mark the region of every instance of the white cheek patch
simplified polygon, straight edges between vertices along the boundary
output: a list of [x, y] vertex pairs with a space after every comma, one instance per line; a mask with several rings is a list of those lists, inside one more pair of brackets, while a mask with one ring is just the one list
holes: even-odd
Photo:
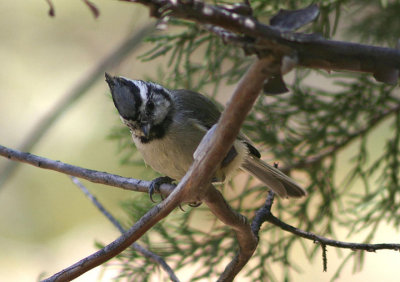
[[140, 91], [140, 95], [143, 103], [142, 102], [142, 106], [147, 100], [148, 87], [147, 87], [146, 83], [140, 80], [133, 80], [125, 77], [121, 77], [131, 82], [136, 86], [138, 87]]
[[148, 91], [149, 93], [147, 85], [142, 81], [135, 81], [137, 82], [136, 84], [137, 86], [140, 90], [140, 95], [143, 102], [144, 105], [147, 102], [148, 98]]

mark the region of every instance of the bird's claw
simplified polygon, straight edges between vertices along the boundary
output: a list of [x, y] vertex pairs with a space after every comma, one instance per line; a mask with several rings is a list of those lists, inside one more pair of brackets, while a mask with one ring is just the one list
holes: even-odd
[[156, 192], [160, 192], [160, 190], [159, 189], [162, 184], [171, 184], [174, 180], [171, 178], [166, 176], [164, 177], [160, 177], [156, 178], [153, 180], [152, 181], [149, 188], [149, 194], [150, 200], [154, 203], [156, 203], [153, 198], [153, 194]]
[[200, 200], [199, 202], [195, 202], [187, 204], [191, 207], [195, 207], [193, 208], [198, 207], [202, 204], [202, 203]]

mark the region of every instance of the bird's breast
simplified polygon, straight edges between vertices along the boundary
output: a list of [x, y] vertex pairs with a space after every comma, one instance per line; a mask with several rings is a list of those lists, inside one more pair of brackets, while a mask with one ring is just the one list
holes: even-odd
[[132, 136], [136, 146], [141, 153], [145, 162], [158, 172], [177, 180], [181, 179], [186, 173], [193, 161], [193, 154], [198, 145], [201, 140], [202, 136], [189, 136], [186, 134], [181, 134], [168, 134], [162, 138], [158, 139], [154, 139], [146, 143], [141, 142], [140, 138]]

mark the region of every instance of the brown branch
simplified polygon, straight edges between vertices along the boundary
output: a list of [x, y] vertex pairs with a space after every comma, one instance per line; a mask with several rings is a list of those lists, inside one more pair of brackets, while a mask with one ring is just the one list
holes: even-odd
[[[12, 160], [27, 163], [40, 168], [53, 170], [70, 175], [73, 175], [90, 181], [95, 183], [99, 183], [138, 192], [147, 192], [150, 185], [150, 181], [145, 181], [122, 177], [117, 175], [87, 169], [71, 165], [41, 157], [31, 154], [25, 153], [10, 149], [0, 145], [0, 155]], [[243, 253], [247, 252], [249, 259], [254, 248], [253, 243], [248, 247], [245, 246], [254, 239], [250, 231], [249, 233], [246, 218], [232, 210], [227, 204], [220, 193], [213, 188], [210, 193], [206, 195], [205, 202], [209, 207], [211, 211], [226, 224], [234, 227], [238, 235], [239, 244]], [[160, 188], [162, 194], [166, 196], [172, 192], [175, 186], [171, 185], [163, 184]], [[145, 249], [134, 246], [134, 248], [147, 256]], [[82, 189], [79, 181], [73, 177], [75, 183]], [[88, 258], [84, 261], [96, 258], [96, 255]], [[122, 227], [117, 224], [117, 228], [122, 232]], [[245, 259], [240, 259], [241, 262], [245, 262]], [[95, 205], [101, 210], [98, 204]], [[58, 281], [55, 277], [53, 281]], [[116, 222], [111, 220], [114, 224]]]
[[[273, 58], [269, 57], [255, 62], [246, 73], [238, 85], [210, 139], [204, 138], [199, 147], [204, 149], [197, 156], [194, 163], [175, 189], [165, 200], [153, 208], [147, 213], [125, 233], [118, 239], [97, 252], [60, 272], [51, 277], [47, 281], [64, 281], [73, 279], [87, 271], [103, 263], [121, 252], [135, 241], [159, 221], [169, 214], [182, 201], [196, 202], [202, 201], [207, 194], [210, 186], [212, 176], [216, 170], [217, 164], [221, 163], [239, 133], [241, 125], [256, 99], [262, 88], [265, 78], [269, 76], [279, 66]], [[235, 274], [228, 276], [233, 278]], [[231, 281], [231, 279], [227, 279], [223, 281]]]
[[[167, 215], [182, 201], [194, 202], [204, 200], [217, 217], [226, 224], [232, 226], [236, 232], [240, 247], [239, 253], [226, 268], [219, 280], [224, 281], [231, 281], [247, 262], [257, 246], [257, 240], [245, 218], [231, 209], [226, 203], [220, 193], [210, 186], [211, 178], [216, 169], [216, 165], [222, 161], [237, 135], [244, 119], [262, 88], [265, 78], [279, 72], [279, 64], [269, 57], [256, 62], [241, 81], [215, 130], [206, 143], [202, 142], [200, 151], [193, 165], [177, 187], [167, 199], [153, 208], [117, 240], [90, 256], [50, 277], [47, 281], [64, 281], [72, 279], [118, 254], [130, 245], [155, 224]], [[285, 56], [296, 57], [298, 65], [309, 67], [370, 72], [378, 79], [393, 84], [399, 76], [400, 52], [396, 50], [351, 43], [325, 40], [317, 36], [284, 31], [260, 23], [251, 17], [241, 15], [197, 1], [162, 0], [146, 1], [137, 0], [151, 7], [154, 15], [161, 16], [167, 12], [171, 15], [217, 26], [238, 34], [249, 36], [256, 42], [255, 46], [257, 55], [272, 52], [277, 59]], [[269, 212], [266, 216], [266, 220], [289, 232], [319, 242], [324, 245], [355, 249], [360, 248], [370, 251], [382, 248], [400, 249], [398, 244], [357, 244], [334, 241], [293, 227], [279, 220]], [[58, 171], [67, 170], [73, 175], [83, 173], [89, 180], [101, 182], [95, 179], [101, 178], [103, 183], [110, 184], [119, 176], [98, 175], [96, 171], [81, 169], [77, 172], [76, 167], [59, 163], [55, 164], [46, 159], [38, 160], [30, 154], [6, 150], [8, 158], [25, 161], [44, 168], [51, 168]], [[140, 181], [127, 185], [124, 181], [124, 185], [135, 187], [136, 191], [147, 190], [148, 186], [142, 189]], [[269, 210], [272, 203], [270, 198]], [[0, 151], [4, 149], [0, 145]]]
[[292, 32], [263, 24], [250, 16], [246, 16], [226, 10], [221, 7], [206, 4], [202, 1], [164, 0], [121, 0], [129, 2], [138, 2], [149, 7], [153, 16], [160, 17], [166, 15], [197, 22], [201, 24], [209, 24], [220, 27], [232, 32], [253, 38], [258, 54], [272, 53], [279, 57], [286, 55], [291, 56], [296, 55], [299, 66], [330, 70], [340, 70], [372, 73], [378, 81], [396, 84], [400, 73], [400, 50], [340, 41], [328, 40], [314, 34], [308, 34]]
[[[215, 164], [221, 162], [227, 153], [239, 133], [241, 125], [251, 108], [262, 88], [266, 78], [268, 78], [280, 68], [280, 64], [275, 61], [273, 57], [267, 57], [254, 63], [241, 80], [237, 87], [220, 119], [219, 123], [208, 132], [199, 146], [195, 154], [195, 161], [194, 166], [200, 169], [192, 174], [192, 188], [203, 187], [211, 182], [211, 177], [215, 171]], [[210, 187], [205, 194], [204, 200], [211, 210], [222, 222], [233, 227], [237, 235], [240, 247], [238, 254], [232, 260], [220, 277], [219, 281], [232, 281], [239, 272], [251, 257], [257, 245], [257, 239], [253, 234], [249, 225], [243, 216], [233, 211], [227, 204], [219, 192]]]
[[[165, 217], [183, 201], [196, 202], [201, 201], [207, 194], [210, 187], [211, 179], [214, 174], [218, 163], [220, 163], [226, 155], [240, 130], [241, 125], [256, 99], [263, 86], [264, 81], [278, 65], [273, 58], [266, 58], [261, 60], [257, 60], [246, 73], [238, 85], [227, 107], [223, 113], [209, 141], [206, 137], [198, 147], [205, 149], [198, 154], [198, 156], [191, 167], [179, 184], [167, 198], [162, 202], [154, 207], [148, 212], [136, 223], [120, 237], [102, 249], [57, 273], [44, 281], [68, 281], [75, 278], [115, 256], [127, 248], [159, 221]], [[226, 281], [232, 281], [228, 279]]]
[[[199, 146], [202, 150], [197, 154], [194, 163], [179, 184], [165, 200], [154, 207], [120, 237], [102, 249], [50, 277], [45, 281], [68, 281], [103, 263], [121, 252], [128, 247], [159, 221], [166, 216], [183, 201], [196, 202], [203, 200], [209, 192], [212, 175], [216, 170], [217, 164], [221, 162], [234, 142], [242, 124], [262, 88], [265, 79], [277, 71], [279, 65], [272, 56], [261, 60], [257, 60], [250, 68], [239, 83], [219, 122], [213, 131], [212, 135], [207, 135]], [[66, 172], [71, 175], [81, 177], [97, 183], [114, 184], [117, 179], [123, 187], [132, 187], [134, 191], [144, 190], [142, 181], [136, 181], [130, 182], [120, 177], [102, 173], [69, 165], [13, 150], [0, 146], [0, 154], [10, 159], [25, 162], [43, 168], [51, 169], [62, 172]], [[231, 281], [238, 271], [236, 267], [232, 267], [233, 272], [225, 281]], [[233, 215], [219, 215], [222, 220]], [[240, 222], [233, 226], [243, 226]], [[238, 236], [242, 236], [243, 231], [239, 231]], [[244, 265], [246, 261], [240, 267]]]
[[[212, 177], [216, 169], [215, 164], [221, 163], [231, 147], [239, 132], [242, 124], [261, 90], [265, 79], [278, 70], [280, 66], [273, 57], [268, 57], [255, 62], [246, 73], [238, 84], [221, 117], [217, 125], [210, 130], [206, 135], [195, 154], [194, 166], [199, 166], [198, 172], [194, 173], [192, 181], [196, 181], [196, 185], [192, 186], [197, 187], [208, 186]], [[204, 141], [208, 141], [206, 144]]]
[[48, 13], [50, 17], [54, 17], [55, 15], [55, 11], [54, 6], [51, 0], [46, 0], [46, 2], [47, 2], [49, 6], [49, 10]]
[[[62, 173], [75, 175], [93, 182], [119, 187], [135, 191], [146, 192], [151, 182], [132, 179], [97, 171], [89, 170], [40, 157], [27, 153], [23, 153], [9, 149], [0, 145], [0, 155], [12, 160], [24, 162], [41, 168], [52, 169]], [[333, 240], [308, 232], [299, 229], [289, 225], [281, 221], [273, 215], [270, 210], [273, 202], [274, 193], [270, 191], [264, 207], [256, 213], [260, 218], [252, 222], [251, 227], [255, 235], [258, 236], [258, 232], [263, 222], [267, 221], [279, 227], [284, 230], [307, 239], [326, 245], [342, 248], [348, 248], [354, 250], [359, 250], [374, 251], [383, 249], [400, 250], [400, 244], [366, 244], [350, 243]], [[237, 225], [235, 229], [240, 231], [240, 225], [244, 230], [247, 228], [244, 217], [237, 215], [238, 221], [228, 219], [236, 217], [225, 212], [220, 212], [213, 206], [218, 196], [219, 191], [210, 191], [206, 196], [204, 200], [216, 216], [225, 223], [231, 226]], [[160, 188], [163, 194], [167, 195], [173, 190], [174, 186], [163, 184]], [[113, 242], [106, 250], [102, 250], [101, 254], [107, 254], [113, 246], [119, 242], [120, 238]], [[151, 218], [155, 214], [160, 207], [156, 205], [149, 213]], [[100, 254], [96, 254], [81, 261], [82, 264], [91, 259], [95, 259]], [[248, 252], [252, 249], [253, 239], [250, 239], [250, 247], [242, 249]], [[237, 263], [238, 257], [237, 255], [231, 263], [232, 264]], [[229, 209], [231, 208], [222, 206], [218, 209]], [[47, 280], [49, 281], [66, 281], [62, 279], [58, 280]], [[238, 235], [239, 244], [241, 245], [240, 235]], [[250, 236], [243, 232], [243, 236]], [[65, 279], [73, 279], [67, 276]], [[122, 237], [127, 237], [127, 234]]]
[[219, 191], [212, 187], [209, 189], [204, 201], [210, 209], [212, 213], [224, 223], [234, 229], [239, 245], [239, 250], [237, 254], [224, 270], [218, 281], [232, 281], [234, 278], [241, 270], [252, 256], [258, 244], [258, 239], [253, 233], [246, 217], [235, 211], [231, 208]]
[[162, 202], [151, 209], [130, 228], [117, 239], [100, 250], [46, 279], [44, 281], [48, 282], [53, 281], [69, 281], [76, 278], [84, 273], [97, 266], [100, 265], [119, 254], [131, 245], [153, 226], [169, 214], [174, 209], [180, 204], [180, 189], [176, 189]]
[[98, 18], [100, 14], [100, 12], [98, 8], [97, 8], [95, 4], [94, 4], [88, 0], [82, 0], [85, 4], [90, 10], [95, 18]]
[[[265, 80], [273, 74], [279, 66], [273, 58], [269, 57], [255, 63], [245, 75], [239, 83], [226, 109], [223, 113], [220, 121], [215, 129], [207, 148], [206, 147], [203, 151], [207, 160], [207, 153], [210, 158], [218, 154], [219, 159], [216, 159], [214, 163], [220, 163], [238, 134], [245, 117], [251, 108], [262, 88]], [[250, 227], [244, 217], [234, 212], [226, 203], [220, 193], [215, 190], [210, 189], [205, 199], [205, 201], [215, 215], [223, 222], [233, 227], [236, 232], [240, 247], [239, 253], [234, 258], [224, 271], [219, 280], [222, 281], [232, 281], [239, 272], [251, 257], [257, 245], [257, 240], [251, 231]], [[210, 170], [210, 173], [199, 177], [201, 182], [201, 177], [210, 177], [215, 172]], [[221, 137], [225, 137], [225, 140]]]
[[[71, 177], [73, 182], [85, 195], [102, 214], [107, 217], [108, 220], [123, 234], [125, 230], [116, 218], [113, 216], [105, 208], [97, 199], [82, 183], [79, 179], [75, 177]], [[148, 250], [139, 244], [134, 242], [130, 247], [152, 261], [160, 265], [163, 270], [168, 274], [171, 281], [178, 282], [179, 280], [170, 266], [166, 262], [163, 258], [152, 252]]]
[[[154, 30], [154, 24], [148, 24], [129, 37], [114, 50], [96, 66], [81, 80], [66, 93], [41, 119], [33, 128], [30, 134], [24, 138], [23, 143], [19, 146], [19, 150], [29, 152], [35, 146], [48, 130], [58, 119], [60, 117], [97, 82], [99, 78], [104, 76], [104, 71], [117, 65], [128, 55], [137, 48], [144, 37]], [[17, 167], [18, 163], [16, 162], [11, 162], [0, 171], [0, 189], [4, 184], [12, 175]]]

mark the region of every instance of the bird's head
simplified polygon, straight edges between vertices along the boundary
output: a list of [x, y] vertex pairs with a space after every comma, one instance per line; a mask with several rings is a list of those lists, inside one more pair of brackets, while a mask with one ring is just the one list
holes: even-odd
[[124, 77], [112, 76], [106, 73], [106, 81], [110, 88], [114, 104], [118, 111], [122, 120], [132, 131], [135, 135], [144, 141], [148, 141], [155, 138], [163, 138], [166, 128], [170, 124], [173, 107], [170, 91], [160, 85], [150, 82], [138, 80], [132, 80]]

